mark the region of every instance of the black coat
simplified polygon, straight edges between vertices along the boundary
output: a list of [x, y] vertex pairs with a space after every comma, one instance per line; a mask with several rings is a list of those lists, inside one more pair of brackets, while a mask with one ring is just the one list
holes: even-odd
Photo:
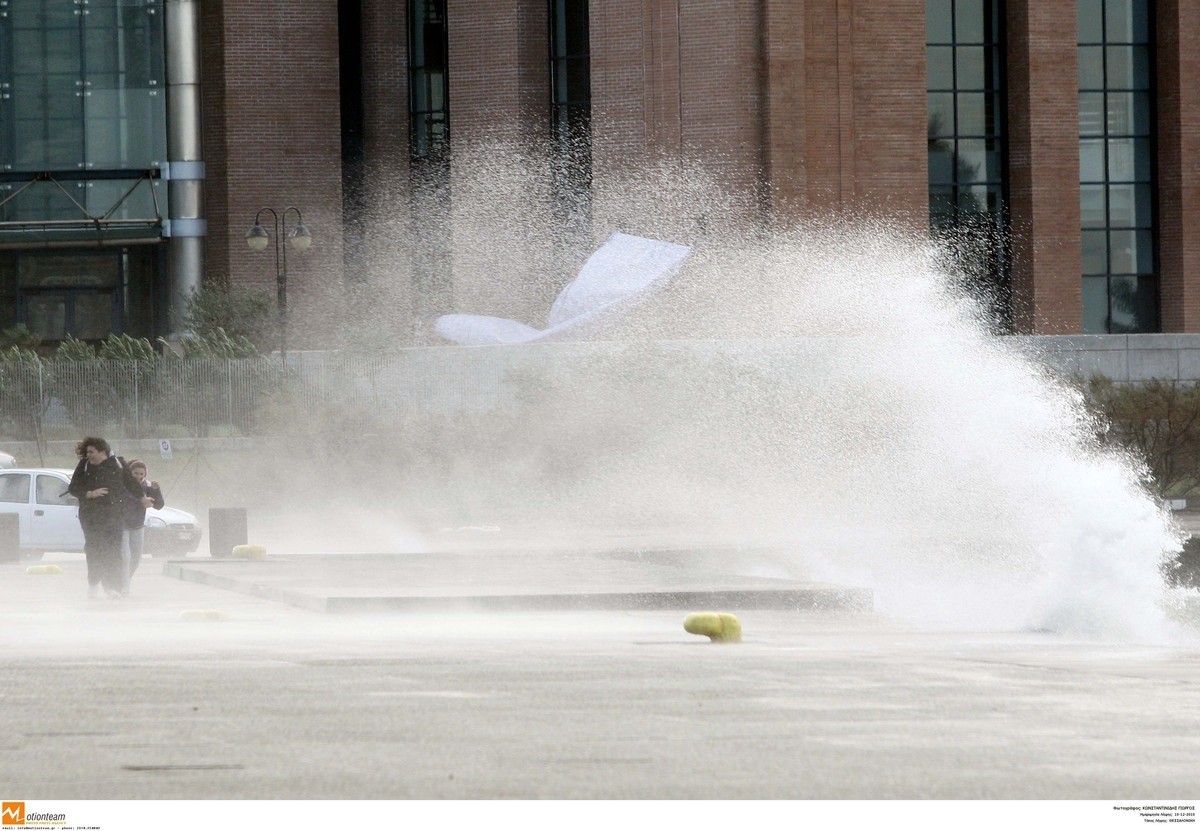
[[[161, 488], [157, 483], [147, 479], [140, 484], [142, 492], [139, 497], [149, 497], [153, 499], [153, 508], [158, 509], [163, 508], [165, 503]], [[144, 527], [147, 508], [142, 506], [136, 498], [131, 504], [127, 518], [127, 528], [136, 529]]]
[[[80, 503], [79, 518], [84, 528], [100, 525], [112, 525], [124, 528], [133, 501], [142, 497], [142, 487], [133, 477], [124, 461], [117, 456], [111, 455], [98, 465], [92, 465], [85, 459], [80, 461], [73, 474], [68, 492], [77, 497]], [[90, 499], [85, 494], [99, 488], [108, 488], [107, 494]]]

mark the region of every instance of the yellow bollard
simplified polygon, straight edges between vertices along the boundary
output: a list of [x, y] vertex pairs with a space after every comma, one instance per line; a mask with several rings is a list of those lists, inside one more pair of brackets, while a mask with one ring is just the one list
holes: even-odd
[[707, 612], [689, 614], [684, 620], [684, 628], [688, 633], [708, 636], [712, 642], [741, 642], [742, 632], [740, 621], [736, 616], [730, 613], [720, 613]]
[[257, 560], [265, 560], [267, 555], [265, 547], [257, 545], [238, 545], [233, 547], [231, 555], [234, 559]]
[[180, 620], [199, 621], [215, 621], [226, 619], [226, 614], [220, 610], [206, 609], [183, 610], [180, 614]]
[[60, 566], [52, 564], [41, 564], [32, 566], [26, 567], [26, 574], [34, 575], [47, 574], [62, 574], [63, 570]]

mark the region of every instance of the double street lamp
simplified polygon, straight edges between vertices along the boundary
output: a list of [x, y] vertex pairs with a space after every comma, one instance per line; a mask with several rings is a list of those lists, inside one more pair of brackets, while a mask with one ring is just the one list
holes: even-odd
[[[270, 207], [262, 207], [255, 216], [254, 224], [246, 234], [246, 241], [252, 251], [263, 252], [274, 239], [277, 288], [277, 306], [281, 361], [286, 364], [287, 338], [287, 275], [286, 248], [289, 246], [299, 253], [306, 251], [312, 243], [311, 233], [303, 223], [301, 213], [295, 206], [288, 206], [280, 216]], [[274, 236], [259, 222], [263, 213], [269, 213], [273, 218]], [[296, 220], [289, 232], [287, 225], [288, 214], [295, 212]], [[281, 226], [287, 245], [281, 245]]]

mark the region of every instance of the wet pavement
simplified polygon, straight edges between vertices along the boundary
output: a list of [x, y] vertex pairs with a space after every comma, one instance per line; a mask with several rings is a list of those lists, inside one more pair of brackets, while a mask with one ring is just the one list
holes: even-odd
[[[136, 576], [130, 598], [87, 600], [82, 556], [48, 557], [62, 574], [26, 574], [26, 564], [0, 564], [0, 706], [5, 714], [0, 777], [22, 799], [710, 798], [1095, 799], [1196, 798], [1195, 764], [1200, 755], [1200, 647], [1095, 643], [1040, 633], [923, 632], [855, 606], [829, 610], [730, 607], [742, 620], [744, 643], [716, 644], [682, 631], [685, 610], [627, 607], [405, 612], [341, 615], [163, 573], [172, 566], [152, 560]], [[196, 573], [233, 575], [247, 585], [273, 586], [313, 597], [371, 597], [486, 597], [530, 588], [502, 557], [469, 571], [467, 558], [448, 561], [436, 586], [436, 563], [372, 570], [370, 559], [310, 561], [325, 574], [315, 587], [296, 562], [230, 563], [193, 557], [182, 565]], [[696, 575], [664, 579], [674, 566], [623, 561], [596, 566], [616, 577], [643, 574], [627, 593], [766, 589], [773, 581], [717, 586]], [[604, 581], [573, 583], [551, 561], [537, 564], [560, 590], [572, 584], [584, 595]], [[510, 574], [511, 586], [485, 581], [487, 567]]]

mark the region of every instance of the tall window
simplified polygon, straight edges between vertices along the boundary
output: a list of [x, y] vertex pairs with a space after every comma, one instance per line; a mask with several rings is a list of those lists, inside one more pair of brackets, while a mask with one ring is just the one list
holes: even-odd
[[931, 229], [935, 235], [951, 244], [978, 291], [985, 295], [1003, 324], [1011, 320], [1009, 260], [1005, 190], [1004, 86], [1001, 0], [926, 0], [929, 185]]
[[446, 18], [446, 0], [408, 0], [408, 15], [410, 98], [410, 144], [411, 154], [415, 160], [444, 157], [449, 145], [448, 58], [448, 36]]
[[414, 235], [412, 280], [415, 312], [419, 333], [429, 320], [449, 310], [451, 298], [451, 254], [449, 244], [450, 153], [447, 0], [408, 0], [408, 47], [410, 120], [410, 155], [412, 230]]
[[587, 0], [549, 0], [551, 81], [551, 130], [559, 156], [568, 166], [567, 173], [581, 186], [590, 182], [591, 166], [591, 145], [590, 56]]
[[1154, 213], [1152, 80], [1148, 0], [1078, 0], [1078, 54], [1080, 101], [1080, 187], [1083, 281], [1082, 287], [1084, 332], [1092, 333], [1156, 332], [1159, 328]]

